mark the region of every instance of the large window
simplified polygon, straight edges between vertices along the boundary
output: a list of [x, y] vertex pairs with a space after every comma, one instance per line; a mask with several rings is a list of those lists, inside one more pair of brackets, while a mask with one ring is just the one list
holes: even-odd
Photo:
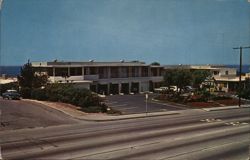
[[108, 78], [108, 67], [100, 67], [99, 70], [99, 77], [100, 79], [104, 79]]
[[128, 67], [121, 67], [120, 70], [120, 78], [127, 78], [128, 76]]
[[142, 77], [148, 77], [148, 67], [142, 67]]
[[69, 68], [55, 68], [55, 76], [60, 76], [64, 77], [69, 76], [68, 69]]
[[82, 75], [82, 68], [80, 67], [71, 67], [70, 70], [70, 75], [73, 76], [78, 76]]
[[111, 78], [119, 78], [119, 68], [117, 67], [112, 67], [110, 68], [111, 72]]
[[132, 77], [139, 77], [139, 67], [132, 67]]

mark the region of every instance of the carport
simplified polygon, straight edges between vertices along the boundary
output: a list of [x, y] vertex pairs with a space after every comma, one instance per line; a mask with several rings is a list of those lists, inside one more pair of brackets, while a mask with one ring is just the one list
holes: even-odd
[[131, 92], [135, 93], [139, 93], [139, 82], [132, 82], [131, 85]]
[[129, 83], [122, 83], [121, 86], [121, 92], [125, 94], [129, 94]]
[[98, 92], [99, 94], [103, 94], [107, 95], [108, 93], [108, 84], [98, 84]]
[[110, 90], [109, 94], [111, 94], [116, 95], [114, 94], [119, 94], [119, 85], [118, 84], [114, 84], [110, 83]]

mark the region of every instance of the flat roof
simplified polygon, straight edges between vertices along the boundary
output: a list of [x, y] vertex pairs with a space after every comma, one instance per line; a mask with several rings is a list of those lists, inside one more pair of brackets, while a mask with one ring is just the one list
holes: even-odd
[[81, 67], [84, 66], [91, 66], [96, 67], [101, 66], [99, 67], [104, 66], [104, 67], [107, 66], [150, 66], [144, 63], [146, 62], [135, 61], [131, 61], [127, 62], [126, 61], [114, 62], [98, 62], [94, 61], [84, 62], [74, 62], [58, 61], [54, 61], [52, 62], [31, 62], [32, 66], [37, 67], [41, 66], [42, 67], [51, 67], [69, 66]]
[[83, 66], [89, 67], [93, 66], [94, 67], [107, 67], [124, 66], [145, 66], [160, 67], [164, 67], [162, 66], [157, 66], [144, 63], [146, 62], [136, 61], [128, 61], [104, 62], [88, 61], [90, 62], [75, 62], [57, 61], [54, 61], [50, 62], [31, 62], [32, 66], [35, 67], [63, 67], [67, 66], [74, 67], [85, 67]]

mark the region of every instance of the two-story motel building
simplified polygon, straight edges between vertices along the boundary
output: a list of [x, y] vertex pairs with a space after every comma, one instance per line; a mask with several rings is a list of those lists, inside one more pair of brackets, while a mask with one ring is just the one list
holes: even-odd
[[52, 83], [72, 83], [78, 87], [87, 88], [95, 92], [102, 94], [122, 94], [138, 93], [153, 90], [154, 87], [158, 87], [163, 80], [163, 67], [161, 66], [149, 65], [139, 61], [133, 61], [127, 62], [123, 60], [116, 62], [96, 62], [92, 60], [86, 62], [65, 62], [61, 61], [45, 62], [31, 62], [32, 66], [36, 71], [49, 76], [49, 81]]

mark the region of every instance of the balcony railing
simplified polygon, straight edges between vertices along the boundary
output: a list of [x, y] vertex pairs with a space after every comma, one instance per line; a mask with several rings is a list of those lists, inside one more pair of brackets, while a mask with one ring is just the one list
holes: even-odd
[[93, 75], [84, 75], [84, 80], [99, 80], [99, 75], [97, 74]]

